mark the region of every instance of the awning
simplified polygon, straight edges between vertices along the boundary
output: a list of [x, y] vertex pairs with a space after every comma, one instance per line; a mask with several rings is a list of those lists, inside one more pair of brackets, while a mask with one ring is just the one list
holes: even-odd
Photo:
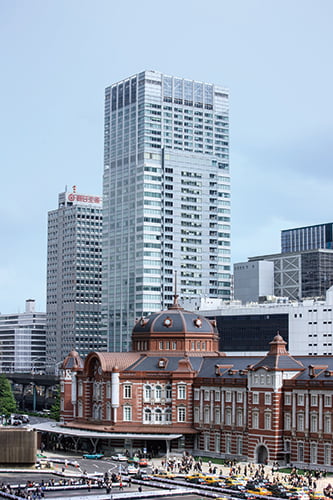
[[47, 432], [64, 435], [78, 437], [109, 439], [135, 439], [158, 440], [166, 440], [170, 441], [182, 437], [182, 434], [160, 434], [138, 433], [121, 433], [113, 432], [115, 433], [93, 431], [60, 426], [56, 423], [52, 422], [45, 422], [37, 424], [32, 424], [30, 427], [37, 431], [43, 432]]

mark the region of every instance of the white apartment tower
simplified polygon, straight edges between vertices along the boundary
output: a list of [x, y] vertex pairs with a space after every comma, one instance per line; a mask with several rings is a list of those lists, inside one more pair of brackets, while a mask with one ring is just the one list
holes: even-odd
[[153, 71], [145, 71], [107, 87], [105, 93], [105, 151], [103, 197], [103, 278], [102, 319], [108, 335], [110, 351], [124, 351], [130, 348], [130, 335], [135, 319], [165, 308], [172, 303], [174, 271], [178, 272], [178, 292], [181, 298], [200, 296], [230, 299], [231, 274], [230, 267], [230, 199], [228, 90], [216, 85], [166, 75]]
[[45, 356], [46, 350], [46, 312], [36, 312], [35, 303], [34, 299], [27, 299], [25, 305], [25, 312], [21, 313], [0, 314], [0, 373], [19, 372], [44, 371], [46, 360]]
[[102, 198], [97, 196], [77, 194], [75, 185], [72, 192], [64, 192], [59, 194], [58, 208], [48, 213], [47, 285], [47, 357], [50, 364], [63, 360], [70, 350], [75, 349], [84, 357], [92, 350], [102, 350], [106, 348], [106, 342], [101, 332], [100, 324], [101, 318], [101, 274]]

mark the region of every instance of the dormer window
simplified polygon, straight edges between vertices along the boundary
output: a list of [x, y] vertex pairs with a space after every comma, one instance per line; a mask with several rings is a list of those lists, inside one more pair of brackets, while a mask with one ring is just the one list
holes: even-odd
[[171, 318], [169, 317], [168, 317], [164, 320], [164, 324], [163, 322], [164, 326], [166, 326], [168, 328], [172, 326], [172, 322], [173, 323]]
[[202, 324], [202, 321], [199, 317], [194, 320], [194, 324], [197, 328], [201, 328]]
[[164, 358], [160, 358], [160, 360], [158, 362], [158, 367], [161, 368], [165, 368], [166, 366], [166, 360]]

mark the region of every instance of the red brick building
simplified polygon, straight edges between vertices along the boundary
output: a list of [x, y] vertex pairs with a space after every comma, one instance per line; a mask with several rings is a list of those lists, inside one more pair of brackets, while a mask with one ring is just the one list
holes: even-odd
[[264, 357], [230, 357], [218, 351], [218, 336], [215, 323], [195, 313], [183, 310], [175, 300], [174, 305], [167, 310], [139, 320], [133, 330], [132, 340], [133, 350], [127, 353], [91, 352], [83, 363], [77, 352], [72, 351], [64, 361], [61, 373], [61, 414], [63, 428], [101, 433], [97, 446], [104, 450], [144, 449], [148, 452], [187, 450], [194, 454], [270, 463], [277, 461], [332, 470], [332, 430], [333, 359], [329, 357], [291, 357], [285, 349], [286, 344], [279, 334], [272, 340], [268, 354]]

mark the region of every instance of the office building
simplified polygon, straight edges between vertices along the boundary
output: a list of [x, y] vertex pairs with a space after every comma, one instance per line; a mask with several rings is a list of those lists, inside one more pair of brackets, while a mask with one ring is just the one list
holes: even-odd
[[206, 296], [230, 299], [230, 189], [229, 154], [228, 91], [220, 86], [169, 76], [153, 71], [145, 71], [109, 86], [105, 92], [105, 146], [103, 204], [103, 281], [102, 316], [109, 339], [109, 351], [124, 351], [130, 348], [130, 333], [136, 318], [158, 311], [172, 302], [174, 271], [178, 271], [178, 290], [180, 297]]
[[[252, 301], [258, 301], [257, 290], [256, 282], [252, 281], [246, 281], [246, 277], [249, 276], [249, 267], [254, 263], [266, 261], [273, 263], [273, 268], [268, 272], [271, 272], [273, 281], [273, 295], [279, 297], [286, 297], [292, 300], [299, 300], [304, 298], [319, 297], [324, 298], [326, 292], [333, 284], [333, 250], [325, 249], [318, 249], [298, 252], [267, 255], [249, 258], [247, 262], [234, 264], [234, 271], [235, 275], [234, 298], [238, 301], [250, 296]], [[262, 280], [269, 281], [269, 275], [266, 268], [265, 268]], [[260, 274], [262, 270], [259, 266], [256, 273]], [[257, 280], [262, 279], [257, 276]]]
[[55, 363], [60, 361], [68, 351], [75, 347], [83, 357], [90, 351], [96, 349], [105, 349], [106, 343], [100, 329], [101, 317], [101, 270], [102, 198], [97, 196], [77, 194], [75, 185], [72, 192], [65, 191], [59, 194], [58, 209], [48, 212], [47, 282], [47, 355], [49, 360]]
[[332, 356], [333, 352], [333, 306], [333, 286], [326, 293], [325, 300], [313, 299], [304, 299], [300, 301], [292, 301], [286, 298], [278, 297], [267, 297], [266, 301], [262, 303], [251, 302], [244, 305], [237, 301], [233, 301], [228, 304], [222, 302], [204, 298], [186, 302], [185, 307], [216, 321], [219, 334], [219, 349], [230, 355], [263, 355], [266, 350], [267, 342], [278, 331], [287, 343], [288, 351], [293, 355], [305, 355]]
[[46, 359], [46, 312], [36, 312], [35, 307], [35, 300], [30, 299], [25, 302], [25, 312], [21, 313], [1, 314], [0, 317], [0, 373], [17, 372], [45, 371]]
[[333, 223], [328, 223], [324, 224], [320, 224], [316, 225], [290, 229], [281, 231], [281, 249], [282, 253], [298, 252], [307, 250], [320, 249], [333, 249]]
[[274, 295], [274, 262], [261, 260], [259, 261], [234, 264], [234, 295], [236, 290], [237, 292], [236, 300], [240, 300], [244, 303], [253, 301], [256, 302], [261, 297]]

